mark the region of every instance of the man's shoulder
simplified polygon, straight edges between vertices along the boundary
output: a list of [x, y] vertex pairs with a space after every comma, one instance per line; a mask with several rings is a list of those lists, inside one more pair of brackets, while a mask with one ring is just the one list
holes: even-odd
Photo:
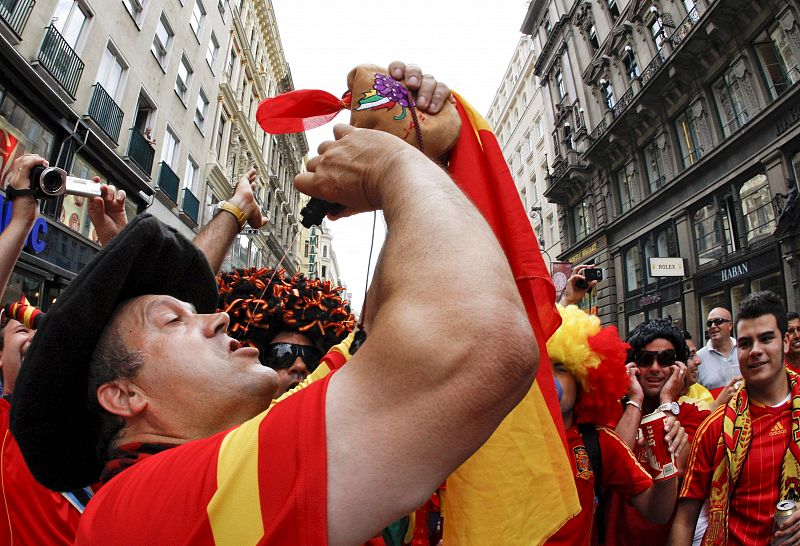
[[717, 436], [721, 433], [726, 406], [723, 406], [716, 408], [707, 415], [700, 425], [699, 425], [695, 434], [695, 438], [705, 437], [709, 435], [713, 436]]

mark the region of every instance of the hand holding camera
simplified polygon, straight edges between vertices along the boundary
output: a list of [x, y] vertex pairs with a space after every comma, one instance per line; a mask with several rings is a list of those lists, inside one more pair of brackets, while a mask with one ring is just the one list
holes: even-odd
[[603, 279], [603, 270], [593, 265], [579, 265], [574, 268], [572, 274], [568, 280], [566, 288], [559, 303], [563, 305], [577, 304], [584, 298], [586, 294], [592, 290], [595, 285]]
[[64, 194], [77, 195], [88, 197], [97, 197], [101, 195], [100, 184], [89, 180], [69, 176], [63, 169], [49, 166], [46, 160], [35, 154], [26, 154], [16, 159], [13, 166], [14, 172], [6, 190], [7, 197], [11, 200], [15, 200], [19, 196], [30, 195], [37, 199], [53, 199]]

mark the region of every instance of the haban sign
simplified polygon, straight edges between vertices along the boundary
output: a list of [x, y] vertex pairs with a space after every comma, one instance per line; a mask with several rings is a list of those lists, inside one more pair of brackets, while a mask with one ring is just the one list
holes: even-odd
[[720, 274], [722, 279], [720, 279], [723, 283], [735, 278], [746, 275], [749, 271], [749, 266], [748, 262], [742, 262], [744, 263], [737, 264], [721, 270]]

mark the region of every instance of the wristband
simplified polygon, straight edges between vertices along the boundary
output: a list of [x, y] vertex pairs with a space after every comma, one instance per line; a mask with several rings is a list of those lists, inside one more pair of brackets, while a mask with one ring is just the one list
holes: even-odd
[[235, 217], [238, 224], [240, 231], [244, 226], [247, 219], [246, 213], [236, 206], [227, 201], [222, 201], [217, 204], [217, 208], [215, 212], [214, 216], [220, 212], [225, 211], [231, 214]]
[[17, 189], [10, 185], [5, 188], [7, 200], [11, 201], [15, 200], [18, 196], [34, 196], [34, 190], [30, 188], [21, 189]]
[[626, 405], [631, 405], [635, 407], [642, 413], [642, 408], [640, 404], [632, 400], [628, 400], [626, 403]]

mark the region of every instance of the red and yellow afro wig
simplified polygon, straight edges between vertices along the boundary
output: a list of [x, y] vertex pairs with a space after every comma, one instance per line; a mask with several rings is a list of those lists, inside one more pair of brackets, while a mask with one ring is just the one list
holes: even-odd
[[547, 342], [547, 348], [551, 361], [561, 363], [576, 378], [581, 391], [575, 407], [575, 415], [578, 423], [589, 423], [604, 426], [617, 422], [622, 413], [620, 399], [626, 394], [629, 382], [626, 366], [627, 352], [630, 346], [620, 338], [617, 328], [613, 326], [601, 327], [599, 318], [584, 312], [574, 305], [564, 307], [558, 306], [562, 319], [562, 324]]
[[269, 268], [249, 268], [220, 274], [217, 279], [219, 293], [218, 310], [228, 313], [231, 319], [228, 331], [230, 336], [263, 350], [278, 333], [285, 332], [297, 332], [303, 334], [316, 346], [324, 352], [347, 337], [356, 325], [355, 316], [350, 312], [349, 302], [341, 297], [345, 288], [333, 286], [330, 281], [306, 278], [300, 273], [287, 277], [284, 270], [275, 271]]

